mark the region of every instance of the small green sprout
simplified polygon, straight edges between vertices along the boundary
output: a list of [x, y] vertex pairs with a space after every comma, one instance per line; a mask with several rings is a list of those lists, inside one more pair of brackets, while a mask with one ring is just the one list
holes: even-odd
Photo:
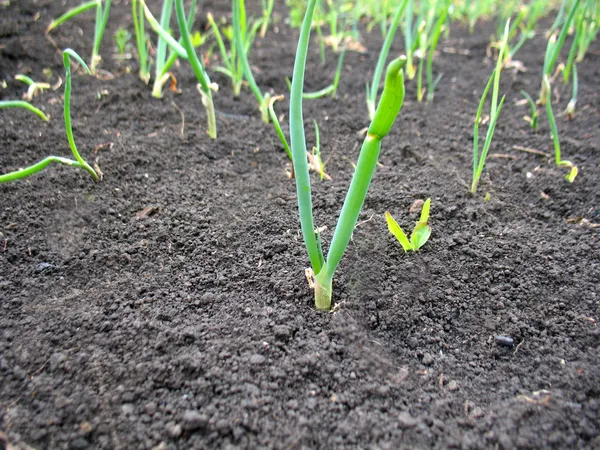
[[247, 58], [248, 48], [247, 46], [248, 42], [244, 35], [246, 16], [244, 4], [244, 0], [232, 0], [233, 15], [233, 38], [240, 65], [245, 78], [248, 83], [250, 89], [256, 97], [258, 103], [262, 118], [265, 123], [269, 123], [269, 113], [268, 109], [269, 99], [269, 94], [263, 95], [255, 81]]
[[[211, 27], [221, 55], [222, 63], [225, 65], [215, 67], [214, 70], [224, 74], [231, 80], [234, 97], [238, 97], [241, 91], [243, 76], [242, 68], [239, 59], [236, 55], [236, 51], [235, 44], [232, 43], [230, 52], [227, 51], [221, 32], [212, 14], [209, 12], [207, 15], [208, 22]], [[223, 34], [227, 35], [223, 29]]]
[[148, 39], [145, 32], [144, 5], [136, 0], [132, 0], [132, 14], [135, 32], [139, 64], [139, 78], [146, 84], [148, 84], [150, 80], [150, 73], [148, 65]]
[[274, 6], [274, 0], [261, 0], [262, 10], [263, 15], [260, 21], [261, 26], [260, 29], [260, 37], [263, 38], [265, 37], [271, 18]]
[[403, 57], [395, 59], [388, 65], [383, 92], [373, 120], [368, 129], [366, 138], [361, 149], [354, 174], [338, 219], [327, 256], [323, 253], [320, 236], [315, 230], [312, 206], [312, 198], [302, 111], [302, 99], [305, 69], [312, 21], [316, 0], [309, 0], [300, 33], [294, 66], [290, 104], [290, 133], [301, 229], [311, 265], [312, 280], [314, 284], [315, 305], [318, 310], [329, 310], [331, 306], [333, 276], [351, 238], [376, 167], [382, 140], [390, 131], [402, 106], [404, 95], [404, 81], [403, 70], [407, 60]]
[[578, 168], [572, 163], [566, 160], [562, 160], [560, 143], [557, 126], [553, 112], [551, 101], [551, 93], [549, 76], [545, 75], [544, 77], [545, 91], [547, 93], [546, 102], [546, 110], [552, 134], [555, 151], [555, 166], [569, 168], [569, 172], [565, 177], [568, 181], [572, 183], [578, 174]]
[[[159, 33], [159, 37], [156, 49], [155, 66], [155, 79], [152, 94], [154, 97], [158, 98], [162, 97], [162, 88], [168, 77], [165, 68], [167, 60], [167, 48], [168, 48], [166, 39]], [[160, 29], [168, 33], [172, 11], [173, 0], [164, 0], [161, 12], [160, 23]]]
[[535, 102], [529, 94], [526, 91], [522, 90], [519, 92], [524, 96], [527, 101], [530, 108], [530, 116], [525, 116], [524, 119], [530, 124], [532, 129], [536, 130], [538, 122], [539, 115], [539, 111]]
[[409, 239], [395, 220], [387, 210], [385, 213], [386, 221], [388, 226], [388, 230], [395, 236], [405, 252], [419, 250], [428, 240], [431, 234], [431, 229], [428, 222], [430, 209], [430, 197], [423, 204], [419, 221], [416, 224]]
[[27, 93], [23, 95], [23, 98], [29, 102], [31, 102], [34, 96], [35, 96], [39, 93], [43, 93], [44, 89], [50, 89], [51, 87], [49, 83], [40, 82], [36, 82], [28, 76], [20, 74], [15, 75], [15, 79], [28, 85], [29, 87]]
[[[214, 105], [212, 98], [212, 91], [217, 89], [216, 85], [211, 83], [210, 79], [197, 55], [192, 43], [188, 25], [189, 19], [186, 19], [183, 2], [183, 0], [176, 0], [175, 5], [177, 18], [183, 44], [186, 51], [187, 57], [199, 83], [198, 88], [202, 98], [202, 102], [207, 112], [208, 128], [208, 133], [211, 139], [216, 139], [217, 133]], [[193, 13], [193, 12], [190, 13], [190, 17]]]
[[90, 70], [83, 60], [71, 49], [67, 49], [63, 51], [63, 62], [65, 69], [64, 111], [64, 119], [67, 138], [74, 160], [57, 156], [49, 156], [35, 164], [0, 176], [0, 183], [5, 182], [13, 181], [27, 177], [42, 170], [53, 162], [81, 168], [88, 172], [96, 182], [100, 179], [98, 174], [80, 155], [75, 144], [71, 122], [70, 102], [72, 85], [71, 62], [71, 58], [75, 59], [90, 74]]
[[114, 37], [115, 45], [119, 56], [124, 57], [129, 50], [130, 46], [130, 41], [132, 37], [131, 33], [126, 29], [121, 27], [115, 32]]
[[[501, 109], [504, 103], [505, 97], [504, 95], [498, 104], [500, 75], [502, 68], [502, 62], [506, 51], [509, 26], [509, 20], [506, 24], [501, 47], [498, 56], [496, 67], [490, 78], [482, 95], [477, 112], [475, 120], [473, 136], [473, 170], [472, 181], [470, 191], [473, 195], [477, 190], [478, 184], [485, 165], [486, 160], [491, 144]], [[480, 153], [479, 148], [479, 124], [481, 120], [482, 113], [485, 101], [493, 82], [492, 97], [490, 115], [490, 121], [483, 147]]]
[[442, 11], [435, 24], [429, 44], [429, 51], [427, 63], [427, 82], [428, 86], [427, 93], [427, 101], [429, 102], [433, 101], [435, 89], [444, 74], [440, 73], [434, 80], [432, 75], [433, 67], [433, 59], [440, 36], [444, 29], [444, 27], [451, 5], [450, 1], [446, 6]]
[[94, 39], [92, 54], [90, 64], [89, 66], [91, 74], [95, 74], [97, 66], [101, 60], [99, 53], [102, 39], [108, 20], [112, 0], [105, 0], [104, 7], [102, 5], [102, 0], [91, 0], [71, 9], [61, 16], [53, 21], [47, 28], [46, 33], [48, 33], [72, 18], [84, 12], [93, 8], [96, 8], [96, 17]]
[[568, 120], [572, 119], [575, 113], [578, 91], [578, 79], [577, 68], [574, 64], [572, 70], [573, 75], [572, 96], [564, 112], [566, 115]]
[[35, 114], [44, 121], [48, 121], [49, 120], [47, 116], [41, 110], [25, 101], [19, 100], [10, 101], [12, 100], [6, 100], [4, 101], [0, 101], [0, 108], [20, 108], [25, 109]]

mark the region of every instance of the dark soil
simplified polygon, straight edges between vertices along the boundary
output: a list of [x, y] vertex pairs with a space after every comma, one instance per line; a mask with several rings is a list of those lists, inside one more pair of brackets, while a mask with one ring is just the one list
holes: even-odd
[[[205, 134], [205, 116], [188, 66], [176, 69], [181, 96], [169, 92], [159, 101], [136, 76], [136, 61], [114, 61], [112, 35], [120, 25], [131, 28], [130, 3], [116, 0], [102, 51], [104, 73], [97, 78], [76, 74], [73, 91], [73, 116], [76, 142], [87, 159], [94, 161], [94, 148], [104, 144], [96, 155], [105, 179], [95, 185], [85, 172], [56, 166], [24, 181], [0, 186], [0, 429], [11, 448], [189, 449], [194, 448], [558, 448], [600, 448], [600, 253], [599, 232], [600, 166], [600, 49], [595, 43], [579, 68], [579, 100], [574, 120], [558, 117], [564, 157], [579, 166], [580, 176], [570, 185], [549, 158], [512, 149], [515, 145], [553, 153], [544, 112], [536, 134], [522, 118], [528, 107], [516, 104], [521, 88], [537, 96], [545, 44], [542, 31], [517, 54], [527, 72], [503, 72], [502, 90], [507, 96], [479, 194], [469, 196], [473, 116], [494, 62], [485, 55], [494, 24], [481, 24], [472, 36], [455, 23], [448, 40], [442, 41], [434, 70], [445, 73], [432, 105], [417, 103], [414, 81], [407, 83], [407, 99], [396, 124], [388, 137], [356, 232], [334, 280], [335, 313], [317, 313], [304, 274], [308, 261], [299, 232], [294, 183], [285, 175], [290, 166], [272, 128], [261, 122], [254, 99], [245, 88], [240, 99], [233, 100], [228, 80], [208, 69], [221, 88], [215, 99], [220, 137], [213, 143]], [[361, 36], [367, 53], [347, 53], [338, 98], [304, 101], [308, 143], [314, 142], [311, 118], [318, 119], [327, 169], [334, 181], [313, 180], [316, 225], [329, 227], [323, 237], [328, 243], [358, 154], [361, 129], [368, 125], [363, 93], [382, 41], [379, 31]], [[63, 73], [60, 54], [43, 32], [51, 19], [80, 1], [20, 0], [0, 8], [0, 77], [8, 82], [0, 97], [16, 99], [26, 90], [13, 77], [21, 72], [43, 81], [45, 67], [52, 70], [52, 83]], [[16, 169], [50, 154], [69, 155], [62, 122], [62, 88], [33, 99], [52, 117], [48, 124], [14, 108], [0, 112], [1, 172]], [[284, 25], [285, 8], [278, 7], [279, 25], [256, 43], [251, 55], [258, 85], [277, 94], [287, 92], [284, 77], [291, 74], [298, 32]], [[388, 209], [404, 227], [417, 220], [408, 210], [414, 200], [432, 197], [432, 238], [418, 254], [405, 254], [386, 228], [384, 213]], [[94, 13], [89, 13], [51, 33], [58, 48], [70, 46], [89, 59]], [[316, 44], [312, 46], [307, 73], [307, 91], [329, 84], [337, 62], [332, 53], [321, 68]], [[200, 11], [226, 15], [228, 2], [204, 3]], [[570, 87], [558, 83], [558, 114], [570, 99]], [[398, 35], [392, 54], [402, 53], [402, 38]], [[279, 102], [276, 109], [287, 116], [287, 102]], [[182, 135], [179, 107], [186, 117]]]

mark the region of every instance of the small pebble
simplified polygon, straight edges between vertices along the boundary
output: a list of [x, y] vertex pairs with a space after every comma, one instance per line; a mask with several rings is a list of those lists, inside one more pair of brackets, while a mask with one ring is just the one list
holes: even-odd
[[431, 354], [427, 353], [425, 353], [422, 360], [422, 363], [426, 365], [431, 365], [432, 363], [433, 365], [434, 359]]
[[51, 269], [56, 268], [56, 266], [50, 263], [46, 262], [40, 262], [36, 267], [35, 271], [38, 273]]
[[448, 388], [449, 391], [455, 391], [459, 389], [458, 384], [455, 380], [451, 380], [448, 384], [447, 388]]
[[250, 364], [259, 365], [264, 363], [266, 359], [265, 357], [259, 354], [254, 354], [250, 356], [249, 360]]
[[418, 420], [413, 417], [407, 412], [400, 412], [397, 418], [397, 424], [399, 428], [406, 429], [415, 427], [418, 423]]
[[514, 346], [514, 341], [511, 337], [507, 336], [499, 335], [495, 337], [496, 342], [498, 345], [510, 347]]
[[134, 405], [130, 403], [126, 403], [121, 406], [122, 411], [125, 415], [129, 415], [133, 414], [134, 410]]
[[478, 419], [484, 416], [485, 414], [482, 408], [480, 407], [475, 407], [471, 413], [470, 416], [475, 419]]
[[196, 411], [189, 410], [184, 413], [183, 419], [184, 427], [187, 430], [191, 431], [206, 427], [208, 424], [208, 417]]
[[165, 428], [167, 433], [171, 438], [175, 438], [179, 437], [182, 433], [182, 426], [173, 422], [168, 422], [170, 423], [167, 423]]

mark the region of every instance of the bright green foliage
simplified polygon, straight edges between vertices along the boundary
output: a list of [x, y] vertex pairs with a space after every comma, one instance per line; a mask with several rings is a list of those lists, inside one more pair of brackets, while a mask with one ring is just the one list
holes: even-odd
[[101, 43], [108, 19], [112, 0], [106, 0], [103, 8], [101, 0], [94, 0], [83, 3], [79, 6], [72, 9], [53, 21], [47, 28], [46, 34], [72, 18], [92, 8], [96, 8], [96, 17], [94, 39], [92, 54], [89, 67], [92, 74], [95, 74], [96, 68], [101, 60], [99, 53]]
[[386, 211], [385, 216], [389, 231], [394, 235], [401, 245], [405, 252], [419, 250], [428, 240], [431, 234], [431, 229], [428, 222], [430, 210], [430, 199], [428, 198], [423, 204], [419, 221], [416, 224], [411, 235], [410, 240], [389, 212]]
[[100, 179], [98, 174], [80, 155], [75, 144], [73, 134], [71, 122], [70, 102], [72, 85], [71, 64], [70, 58], [75, 59], [89, 74], [90, 70], [81, 58], [72, 49], [67, 49], [63, 51], [63, 61], [65, 68], [64, 112], [64, 119], [67, 138], [74, 160], [56, 156], [50, 156], [35, 164], [0, 176], [0, 182], [6, 182], [13, 181], [27, 177], [44, 169], [51, 163], [55, 162], [83, 169], [89, 173], [96, 182]]
[[[244, 59], [247, 63], [247, 58], [257, 33], [263, 22], [257, 21], [249, 24], [247, 18], [244, 0], [238, 0], [237, 6], [232, 1], [232, 12], [237, 9], [236, 17], [230, 27], [219, 27], [214, 18], [210, 12], [207, 16], [210, 25], [216, 40], [221, 57], [223, 65], [215, 68], [216, 71], [224, 74], [231, 79], [233, 91], [235, 97], [239, 96], [241, 89], [244, 76]], [[230, 51], [227, 50], [223, 36], [230, 44]], [[240, 41], [243, 51], [238, 50], [238, 40]], [[236, 25], [240, 29], [238, 34], [235, 29]]]
[[114, 37], [115, 45], [117, 49], [118, 53], [122, 58], [128, 50], [130, 43], [131, 37], [131, 33], [124, 28], [121, 27], [115, 32]]

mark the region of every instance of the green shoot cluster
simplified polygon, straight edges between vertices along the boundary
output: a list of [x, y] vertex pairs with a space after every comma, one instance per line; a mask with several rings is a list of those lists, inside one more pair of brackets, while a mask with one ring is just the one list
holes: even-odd
[[419, 250], [428, 240], [431, 234], [431, 229], [429, 223], [428, 224], [430, 209], [430, 199], [428, 198], [423, 204], [419, 221], [416, 223], [409, 239], [402, 229], [388, 211], [385, 212], [386, 221], [388, 226], [388, 230], [395, 236], [405, 252]]

